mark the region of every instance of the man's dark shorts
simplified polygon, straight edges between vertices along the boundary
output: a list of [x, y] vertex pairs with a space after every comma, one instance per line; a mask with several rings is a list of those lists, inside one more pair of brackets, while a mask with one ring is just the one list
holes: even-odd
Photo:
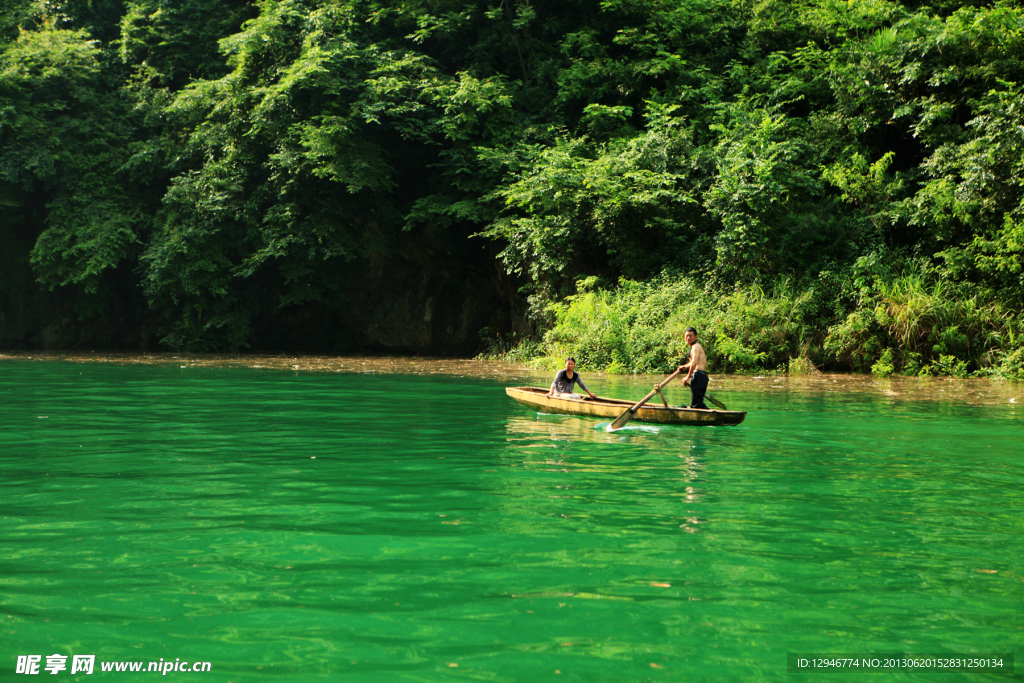
[[709, 376], [705, 371], [697, 370], [692, 375], [689, 382], [691, 390], [691, 404], [689, 408], [708, 409], [707, 405], [703, 402], [707, 389], [709, 381]]

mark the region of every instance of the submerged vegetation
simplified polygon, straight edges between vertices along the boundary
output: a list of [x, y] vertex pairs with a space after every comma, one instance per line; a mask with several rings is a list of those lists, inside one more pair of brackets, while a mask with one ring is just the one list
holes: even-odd
[[[494, 353], [517, 359], [573, 354], [585, 365], [626, 372], [665, 370], [684, 356], [681, 329], [697, 326], [717, 368], [807, 371], [822, 367], [888, 374], [1023, 377], [1024, 358], [1024, 9], [1011, 0], [691, 0], [259, 0], [183, 0], [173, 6], [153, 0], [4, 0], [0, 29], [0, 331], [17, 312], [51, 305], [52, 320], [144, 328], [165, 347], [212, 350], [266, 347], [271, 334], [302, 322], [298, 335], [330, 351], [356, 343], [338, 336], [339, 321], [362, 320], [383, 329], [375, 312], [383, 303], [354, 293], [361, 282], [417, 283], [419, 300], [395, 308], [390, 325], [433, 319], [435, 306], [450, 305], [463, 326], [483, 315], [453, 298], [451, 281], [427, 277], [459, 260], [500, 263], [507, 279], [486, 284], [528, 312], [489, 323], [481, 341]], [[466, 291], [494, 277], [486, 265]]]

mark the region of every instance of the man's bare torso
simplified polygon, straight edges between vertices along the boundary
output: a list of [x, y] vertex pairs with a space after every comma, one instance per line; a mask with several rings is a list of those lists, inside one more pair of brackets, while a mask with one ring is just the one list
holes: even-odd
[[707, 371], [707, 360], [706, 355], [700, 343], [696, 342], [691, 346], [690, 361], [690, 366], [693, 371]]

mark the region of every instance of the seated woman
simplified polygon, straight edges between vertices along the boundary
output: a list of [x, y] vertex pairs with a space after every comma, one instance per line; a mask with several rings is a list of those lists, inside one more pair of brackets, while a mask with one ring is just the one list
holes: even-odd
[[591, 399], [596, 399], [596, 397], [586, 386], [580, 377], [578, 373], [575, 373], [575, 359], [571, 357], [566, 359], [565, 369], [559, 371], [546, 396], [567, 399], [582, 399], [583, 397], [572, 392], [573, 384], [577, 384], [588, 394]]

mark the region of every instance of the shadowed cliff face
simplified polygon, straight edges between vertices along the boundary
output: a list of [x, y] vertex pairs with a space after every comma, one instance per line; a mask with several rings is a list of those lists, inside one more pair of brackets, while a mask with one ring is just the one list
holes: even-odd
[[[310, 352], [345, 352], [362, 351], [412, 354], [471, 355], [477, 352], [483, 327], [499, 333], [527, 333], [526, 304], [517, 291], [519, 284], [506, 273], [486, 242], [468, 239], [447, 249], [430, 245], [430, 234], [403, 236], [396, 248], [370, 254], [370, 258], [344, 264], [340, 294], [319, 302], [282, 308], [273, 305], [279, 294], [269, 290], [260, 293], [267, 303], [254, 323], [250, 350]], [[27, 262], [29, 248], [4, 253], [0, 295], [0, 349], [159, 349], [163, 329], [171, 322], [146, 309], [136, 278], [129, 272], [120, 272], [92, 295], [69, 286], [50, 292], [35, 282]]]
[[481, 330], [488, 327], [505, 332], [525, 330], [525, 320], [515, 301], [509, 299], [510, 289], [493, 261], [478, 267], [455, 261], [447, 263], [419, 263], [394, 259], [381, 268], [370, 266], [362, 269], [366, 277], [356, 277], [352, 288], [353, 296], [348, 303], [349, 319], [343, 324], [348, 330], [347, 336], [360, 347], [398, 352], [422, 352], [442, 354], [463, 354], [475, 352]]
[[252, 349], [289, 349], [299, 351], [371, 351], [395, 353], [450, 355], [473, 355], [479, 350], [481, 329], [488, 328], [496, 332], [526, 334], [529, 330], [525, 300], [517, 293], [519, 283], [506, 273], [486, 242], [469, 240], [448, 250], [428, 245], [428, 237], [404, 239], [399, 249], [390, 254], [371, 254], [370, 258], [348, 266], [342, 293], [335, 300], [297, 310], [286, 309], [266, 317], [258, 326]]

